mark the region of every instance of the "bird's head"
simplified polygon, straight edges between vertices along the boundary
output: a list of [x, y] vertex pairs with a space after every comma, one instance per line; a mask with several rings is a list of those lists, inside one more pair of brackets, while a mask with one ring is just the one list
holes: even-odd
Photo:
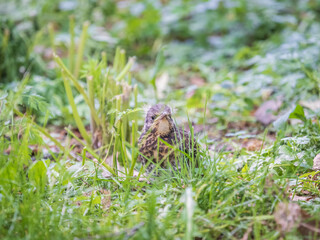
[[172, 112], [171, 108], [169, 106], [161, 104], [156, 104], [149, 109], [146, 116], [144, 128], [144, 131], [151, 131], [157, 135], [161, 136], [165, 136], [169, 134], [172, 131], [174, 127], [174, 123], [171, 116]]

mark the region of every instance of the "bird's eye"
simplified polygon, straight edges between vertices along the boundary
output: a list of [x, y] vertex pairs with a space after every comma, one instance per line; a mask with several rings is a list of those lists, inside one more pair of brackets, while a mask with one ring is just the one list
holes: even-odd
[[151, 117], [153, 121], [154, 119], [155, 121], [156, 116], [154, 115]]

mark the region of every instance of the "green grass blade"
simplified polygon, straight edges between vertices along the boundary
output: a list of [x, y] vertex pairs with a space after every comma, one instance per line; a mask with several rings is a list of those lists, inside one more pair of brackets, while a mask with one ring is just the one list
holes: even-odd
[[89, 145], [92, 143], [91, 138], [88, 134], [80, 117], [77, 110], [76, 104], [75, 104], [72, 92], [71, 87], [67, 78], [67, 77], [64, 72], [62, 72], [63, 80], [65, 88], [69, 103], [72, 109], [73, 116], [77, 126], [82, 136]]

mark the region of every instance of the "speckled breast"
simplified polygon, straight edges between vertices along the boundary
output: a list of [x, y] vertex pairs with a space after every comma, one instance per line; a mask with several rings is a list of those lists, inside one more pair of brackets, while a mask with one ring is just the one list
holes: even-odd
[[152, 133], [148, 134], [139, 146], [139, 150], [142, 155], [139, 156], [139, 160], [145, 164], [149, 161], [142, 156], [143, 155], [153, 162], [157, 163], [161, 162], [160, 166], [165, 167], [167, 164], [167, 160], [169, 160], [174, 165], [175, 153], [174, 149], [168, 146], [159, 139], [160, 138], [164, 141], [173, 146], [175, 145], [175, 137], [170, 135], [163, 137], [156, 136], [151, 132]]

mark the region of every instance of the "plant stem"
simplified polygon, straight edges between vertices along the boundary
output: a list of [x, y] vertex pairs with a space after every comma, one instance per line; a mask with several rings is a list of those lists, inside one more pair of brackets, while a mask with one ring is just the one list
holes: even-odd
[[121, 72], [117, 77], [115, 80], [117, 82], [121, 81], [125, 76], [127, 73], [131, 68], [134, 62], [134, 58], [130, 58], [127, 64]]
[[48, 28], [50, 40], [51, 47], [53, 52], [55, 53], [55, 49], [54, 36], [54, 28], [53, 23], [49, 23], [48, 26]]
[[[92, 106], [93, 105], [94, 107], [94, 86], [93, 77], [91, 76], [87, 76], [87, 80], [88, 94], [89, 100]], [[93, 135], [96, 129], [96, 125], [97, 126], [94, 120], [94, 118], [92, 113], [91, 111], [90, 118], [90, 122], [91, 132]]]
[[60, 58], [60, 57], [55, 54], [54, 55], [54, 59], [61, 69], [66, 75], [73, 83], [77, 90], [82, 94], [85, 101], [88, 105], [90, 109], [92, 116], [93, 114], [94, 119], [98, 125], [100, 124], [100, 120], [96, 112], [94, 107], [91, 103], [84, 89], [83, 88], [71, 73], [64, 64]]
[[134, 119], [132, 122], [132, 139], [131, 143], [132, 151], [132, 160], [131, 167], [129, 172], [129, 176], [133, 176], [134, 167], [136, 163], [136, 156], [135, 145], [136, 133], [135, 135], [136, 129], [136, 123]]
[[73, 137], [82, 145], [86, 148], [86, 151], [90, 153], [93, 157], [97, 159], [101, 165], [105, 167], [112, 175], [117, 176], [111, 167], [107, 164], [96, 154], [92, 148], [81, 141], [72, 131], [67, 128], [64, 129]]
[[82, 136], [89, 145], [91, 145], [91, 138], [88, 134], [78, 113], [74, 100], [72, 92], [71, 87], [67, 78], [65, 75], [64, 71], [62, 71], [63, 80], [66, 92], [70, 106], [71, 106], [75, 122]]
[[[48, 133], [46, 129], [38, 125], [32, 121], [28, 118], [26, 118], [29, 123], [32, 123], [35, 128], [41, 133], [51, 140], [61, 151], [65, 151], [65, 148], [54, 138]], [[24, 115], [18, 110], [14, 108], [13, 110], [15, 114], [16, 114], [20, 117], [24, 117]]]
[[123, 50], [120, 50], [119, 61], [119, 71], [123, 69], [125, 65], [126, 59], [126, 55], [125, 50], [121, 49]]
[[116, 50], [114, 60], [113, 68], [116, 72], [117, 73], [121, 72], [120, 71], [119, 67], [120, 63], [120, 47], [117, 47]]
[[120, 137], [121, 143], [121, 148], [123, 159], [123, 163], [125, 170], [126, 175], [128, 174], [128, 170], [129, 168], [127, 159], [127, 155], [125, 143], [125, 136], [127, 136], [123, 133], [124, 129], [124, 124], [121, 124], [121, 139]]
[[75, 34], [74, 30], [75, 26], [74, 16], [72, 14], [69, 18], [70, 23], [69, 28], [70, 39], [69, 54], [69, 68], [72, 73], [74, 70], [75, 51]]
[[87, 37], [87, 31], [89, 26], [89, 22], [87, 20], [83, 25], [82, 33], [80, 39], [80, 43], [78, 48], [78, 52], [76, 62], [74, 73], [75, 78], [77, 79], [79, 75], [80, 69], [82, 64], [83, 58], [84, 49]]
[[107, 54], [104, 50], [101, 54], [102, 61], [103, 65], [103, 68], [106, 68], [107, 66]]
[[[3, 54], [5, 54], [6, 50], [9, 40], [10, 34], [10, 30], [6, 28], [4, 30], [4, 34], [2, 40], [1, 49]], [[0, 81], [1, 83], [2, 69], [2, 68], [0, 68]]]
[[[138, 87], [136, 83], [133, 88], [134, 98], [134, 106], [136, 110], [138, 107]], [[134, 119], [137, 124], [138, 119], [136, 118], [138, 118], [138, 114], [136, 113], [134, 113]]]

